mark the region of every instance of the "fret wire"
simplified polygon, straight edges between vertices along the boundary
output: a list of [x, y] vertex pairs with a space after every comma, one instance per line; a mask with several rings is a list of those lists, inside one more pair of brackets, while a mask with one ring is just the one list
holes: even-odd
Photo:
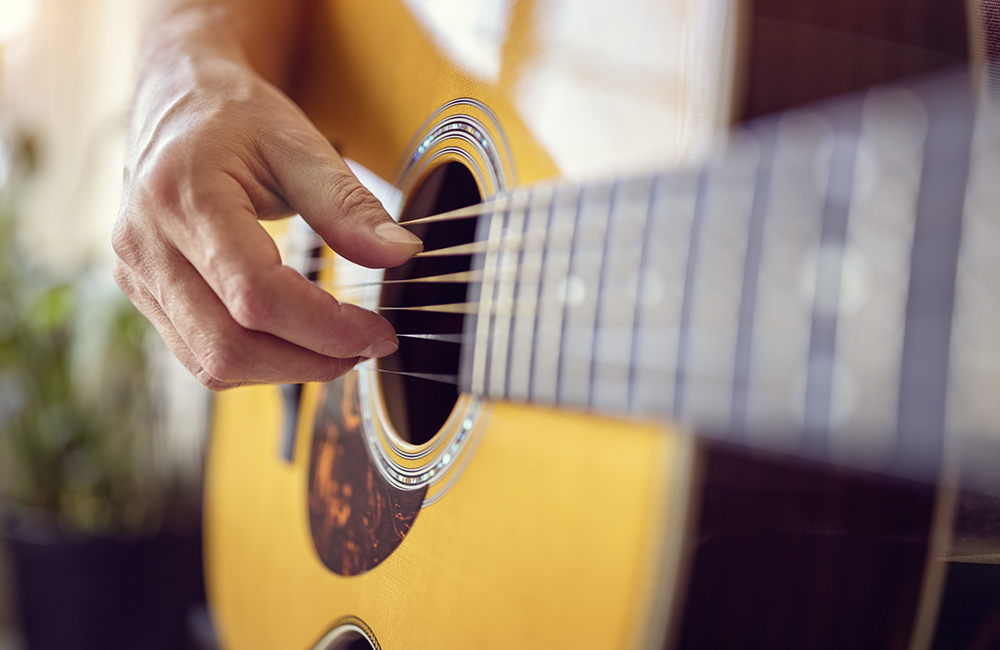
[[[492, 336], [492, 310], [494, 291], [494, 284], [497, 272], [498, 254], [489, 250], [483, 256], [484, 281], [481, 289], [480, 310], [477, 314], [476, 329], [476, 339], [471, 366], [473, 391], [482, 394], [486, 393], [490, 343]], [[499, 241], [510, 213], [507, 209], [499, 212], [502, 216], [498, 219], [495, 211], [489, 225], [487, 241]]]
[[642, 244], [637, 264], [638, 272], [635, 293], [635, 303], [632, 317], [633, 327], [629, 353], [630, 365], [628, 376], [627, 402], [629, 411], [633, 411], [635, 407], [636, 379], [636, 368], [638, 349], [638, 333], [641, 322], [641, 309], [643, 301], [643, 292], [645, 288], [645, 276], [648, 271], [643, 267], [647, 263], [650, 234], [650, 227], [654, 217], [653, 207], [655, 203], [658, 186], [659, 176], [653, 176], [651, 182], [642, 231]]
[[622, 189], [617, 178], [611, 187], [607, 221], [604, 228], [604, 244], [597, 270], [598, 283], [593, 322], [593, 334], [591, 342], [591, 360], [587, 401], [588, 407], [593, 407], [596, 378], [596, 365], [592, 362], [596, 357], [599, 338], [597, 334], [601, 318], [601, 308], [604, 296], [605, 286], [606, 265], [609, 249], [610, 238], [607, 233], [615, 216], [615, 211], [617, 195]]
[[[802, 397], [803, 429], [807, 443], [825, 448], [829, 443], [830, 416], [833, 375], [833, 364], [823, 362], [827, 359], [835, 360], [837, 317], [836, 310], [829, 314], [817, 306], [818, 301], [814, 298], [809, 327], [810, 331], [804, 393]], [[829, 153], [828, 169], [824, 170], [825, 178], [819, 223], [819, 250], [831, 250], [834, 245], [843, 250], [851, 209], [850, 201], [844, 199], [852, 195], [857, 151], [854, 142], [832, 133], [832, 144]], [[843, 257], [828, 256], [828, 263], [816, 266], [814, 295], [819, 295], [821, 286], [827, 286], [840, 295]], [[860, 111], [851, 117], [860, 123]]]
[[747, 244], [744, 262], [736, 341], [734, 351], [733, 387], [731, 403], [731, 429], [733, 434], [745, 438], [749, 400], [748, 382], [751, 367], [754, 321], [758, 300], [758, 283], [762, 267], [767, 220], [771, 205], [771, 175], [776, 143], [774, 138], [758, 137], [756, 141], [759, 153], [754, 194], [748, 219], [747, 234]]
[[536, 299], [537, 308], [535, 312], [535, 319], [532, 336], [532, 355], [529, 364], [529, 378], [528, 395], [536, 399], [539, 395], [537, 380], [540, 369], [540, 357], [536, 354], [540, 343], [540, 335], [546, 331], [539, 327], [544, 317], [541, 313], [549, 306], [543, 299], [544, 286], [550, 286], [553, 269], [553, 258], [549, 255], [552, 248], [551, 235], [554, 231], [554, 215], [559, 202], [557, 196], [560, 188], [554, 188], [549, 204], [545, 230], [548, 233], [542, 255]]
[[545, 226], [546, 238], [542, 248], [541, 261], [537, 283], [537, 288], [535, 298], [535, 304], [536, 308], [533, 314], [534, 321], [532, 329], [532, 340], [531, 355], [529, 359], [528, 382], [528, 395], [533, 394], [534, 360], [538, 349], [539, 319], [537, 315], [537, 308], [542, 298], [542, 283], [546, 266], [549, 261], [550, 239], [555, 201], [555, 193], [553, 189], [548, 204]]
[[[596, 316], [598, 324], [593, 341], [594, 359], [607, 358], [611, 354], [617, 359], [629, 360], [634, 331], [634, 314], [638, 296], [636, 282], [640, 274], [641, 248], [630, 245], [631, 241], [641, 241], [648, 214], [653, 180], [651, 176], [642, 176], [632, 179], [623, 179], [616, 188], [613, 207], [605, 239], [607, 243], [601, 278], [602, 289], [599, 294]], [[592, 368], [593, 381], [592, 406], [601, 410], [628, 408], [629, 398], [626, 366], [614, 369], [603, 367]], [[607, 325], [623, 326], [623, 335], [615, 339], [604, 335]], [[623, 288], [617, 291], [609, 288], [617, 284]]]
[[685, 173], [680, 175], [664, 174], [655, 180], [655, 198], [648, 224], [648, 247], [643, 279], [644, 287], [639, 295], [640, 325], [635, 332], [635, 357], [654, 361], [662, 367], [671, 369], [671, 381], [666, 385], [653, 386], [638, 369], [635, 374], [634, 397], [635, 413], [650, 408], [672, 408], [675, 382], [673, 370], [676, 366], [677, 342], [690, 230], [697, 198], [698, 174]]
[[[500, 398], [506, 396], [507, 380], [509, 373], [511, 320], [515, 287], [518, 271], [517, 264], [510, 264], [510, 258], [520, 259], [520, 249], [509, 245], [511, 238], [506, 238], [508, 244], [503, 246], [499, 253], [498, 267], [499, 277], [496, 290], [496, 307], [494, 314], [493, 338], [496, 343], [492, 345], [490, 387], [490, 396]], [[533, 189], [527, 192], [516, 194], [512, 197], [511, 204], [520, 197], [520, 204], [516, 209], [512, 206], [508, 214], [507, 231], [521, 236], [525, 224], [525, 214], [533, 195]]]
[[[566, 283], [564, 294], [568, 298], [569, 284], [569, 279], [573, 277], [574, 263], [578, 255], [577, 243], [580, 236], [580, 217], [582, 208], [584, 189], [580, 187], [576, 193], [576, 199], [572, 221], [572, 236], [570, 237], [569, 258], [567, 262]], [[567, 332], [567, 312], [569, 305], [569, 299], [563, 298], [560, 315], [560, 335], [558, 348], [560, 359], [557, 363], [556, 374], [555, 400], [557, 404], [563, 396], [563, 374], [566, 336]]]
[[679, 328], [677, 339], [678, 345], [676, 357], [674, 394], [672, 411], [680, 417], [683, 413], [683, 403], [689, 333], [693, 299], [694, 283], [697, 266], [702, 224], [704, 218], [708, 173], [703, 167], [698, 173], [697, 190], [688, 243], [688, 251], [684, 276], [684, 286], [681, 305]]
[[[519, 254], [518, 273], [513, 315], [512, 342], [510, 350], [506, 393], [510, 398], [527, 400], [530, 396], [531, 374], [531, 354], [535, 346], [534, 339], [537, 321], [536, 317], [547, 236], [540, 246], [531, 248], [530, 253], [534, 261], [529, 263], [529, 252], [523, 245]], [[548, 223], [550, 219], [552, 199], [546, 194], [532, 196], [525, 222], [525, 227], [529, 233], [533, 224], [544, 217], [547, 227], [535, 229], [548, 232]], [[534, 289], [529, 286], [532, 281], [535, 285]]]
[[[576, 199], [578, 192], [571, 188], [557, 188], [551, 203], [548, 229], [551, 235], [546, 244], [539, 294], [537, 316], [534, 331], [534, 346], [559, 351], [561, 343], [561, 315], [563, 311], [563, 300], [559, 299], [560, 290], [564, 287], [568, 277], [569, 254], [567, 246], [555, 246], [554, 241], [572, 241]], [[533, 356], [531, 372], [531, 398], [541, 403], [555, 403], [557, 395], [558, 370], [559, 364], [558, 358], [550, 355], [545, 357]], [[567, 195], [575, 198], [572, 205], [567, 200]]]

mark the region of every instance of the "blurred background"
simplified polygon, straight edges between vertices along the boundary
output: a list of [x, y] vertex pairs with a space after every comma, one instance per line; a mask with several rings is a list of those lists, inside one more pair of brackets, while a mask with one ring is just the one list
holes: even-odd
[[174, 361], [151, 328], [122, 295], [111, 278], [110, 232], [120, 201], [126, 116], [137, 35], [138, 3], [128, 0], [0, 0], [0, 538], [0, 650], [47, 647], [154, 648], [212, 647], [201, 572], [200, 493], [209, 406], [208, 393]]

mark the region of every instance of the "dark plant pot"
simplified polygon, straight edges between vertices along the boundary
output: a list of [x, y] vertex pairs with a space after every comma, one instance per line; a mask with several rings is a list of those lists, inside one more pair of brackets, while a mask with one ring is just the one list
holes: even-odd
[[29, 650], [183, 650], [196, 648], [189, 632], [189, 617], [205, 602], [201, 531], [185, 533], [167, 532], [139, 539], [93, 538], [69, 538], [50, 525], [40, 526], [34, 521], [8, 517], [3, 526], [4, 541], [8, 546], [15, 576], [22, 628]]

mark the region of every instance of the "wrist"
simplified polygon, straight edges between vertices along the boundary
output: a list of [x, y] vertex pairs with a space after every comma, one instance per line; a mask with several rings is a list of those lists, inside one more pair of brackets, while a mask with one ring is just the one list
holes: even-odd
[[284, 88], [289, 77], [302, 26], [303, 0], [286, 0], [282, 2], [271, 0], [152, 0], [152, 6], [145, 17], [139, 67], [140, 79], [146, 70], [167, 66], [185, 56], [223, 58], [246, 66], [277, 87]]
[[223, 5], [197, 3], [151, 11], [147, 17], [140, 50], [138, 76], [140, 85], [150, 77], [171, 77], [176, 69], [190, 67], [195, 63], [221, 59], [250, 68], [243, 46], [238, 37], [234, 18], [229, 7]]
[[137, 79], [129, 117], [131, 149], [155, 137], [156, 125], [164, 120], [177, 118], [179, 112], [168, 107], [186, 106], [181, 113], [186, 114], [196, 107], [206, 107], [214, 103], [213, 98], [240, 93], [233, 84], [246, 85], [246, 80], [256, 75], [245, 54], [226, 7], [205, 3], [155, 9], [147, 15], [137, 70]]

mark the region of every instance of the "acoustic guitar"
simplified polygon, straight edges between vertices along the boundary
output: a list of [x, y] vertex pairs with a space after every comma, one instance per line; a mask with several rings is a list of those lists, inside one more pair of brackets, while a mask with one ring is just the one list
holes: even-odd
[[417, 0], [323, 1], [309, 17], [296, 100], [363, 176], [389, 180], [379, 191], [388, 208], [425, 240], [425, 251], [398, 270], [366, 270], [337, 259], [292, 221], [273, 232], [288, 261], [341, 298], [381, 311], [400, 333], [400, 351], [325, 385], [242, 388], [217, 396], [206, 491], [208, 579], [212, 609], [226, 648], [408, 648], [928, 648], [933, 638], [953, 503], [946, 458], [956, 436], [987, 439], [1000, 431], [1000, 299], [990, 284], [999, 274], [998, 126], [975, 111], [974, 75], [941, 72], [978, 52], [977, 21], [960, 2], [627, 1], [505, 0], [451, 4]]

